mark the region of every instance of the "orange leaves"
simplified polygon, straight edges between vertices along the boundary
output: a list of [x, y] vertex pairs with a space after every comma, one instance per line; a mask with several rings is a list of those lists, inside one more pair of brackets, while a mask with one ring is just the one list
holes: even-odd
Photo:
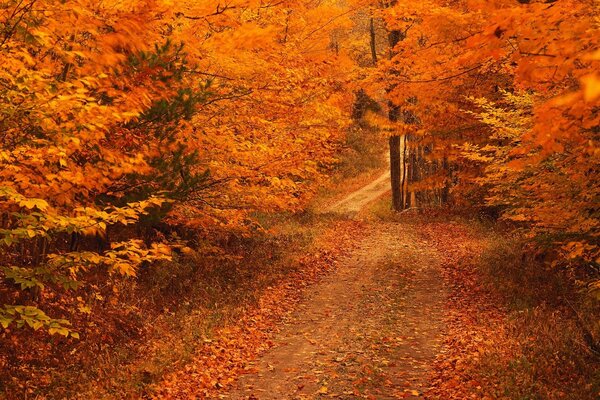
[[[141, 242], [138, 236], [155, 224], [184, 225], [200, 234], [247, 234], [259, 229], [252, 215], [257, 211], [299, 210], [306, 203], [334, 160], [334, 153], [347, 122], [342, 108], [347, 97], [344, 87], [350, 65], [328, 48], [332, 31], [349, 21], [342, 15], [346, 10], [330, 3], [316, 4], [288, 1], [271, 4], [244, 0], [218, 4], [212, 1], [77, 1], [41, 0], [29, 3], [10, 0], [0, 11], [0, 57], [0, 127], [4, 135], [0, 151], [0, 242], [8, 249], [6, 261], [53, 269], [48, 275], [61, 274], [66, 267], [76, 280], [93, 265], [106, 267], [110, 274], [134, 276], [138, 264], [169, 259], [168, 249], [161, 245]], [[142, 226], [139, 232], [128, 225]], [[24, 243], [20, 252], [14, 244]]]
[[583, 87], [583, 94], [585, 102], [593, 102], [600, 97], [600, 75], [596, 73], [593, 73], [582, 77], [581, 80]]
[[[593, 236], [594, 225], [583, 221], [597, 218], [589, 208], [600, 192], [597, 184], [598, 150], [596, 134], [600, 120], [598, 109], [600, 95], [598, 22], [596, 18], [597, 4], [568, 0], [559, 2], [468, 2], [461, 5], [430, 1], [418, 5], [402, 1], [384, 11], [388, 31], [400, 32], [401, 40], [391, 51], [391, 61], [379, 63], [374, 80], [385, 82], [387, 99], [416, 116], [421, 129], [440, 147], [432, 150], [453, 155], [458, 148], [464, 150], [459, 181], [479, 183], [489, 205], [501, 207], [506, 218], [517, 221], [533, 235], [567, 232], [589, 238]], [[454, 116], [456, 107], [467, 111], [468, 119]], [[465, 93], [473, 104], [465, 104]], [[418, 190], [427, 184], [412, 185]], [[395, 127], [386, 127], [391, 133]], [[450, 103], [452, 107], [439, 106]]]

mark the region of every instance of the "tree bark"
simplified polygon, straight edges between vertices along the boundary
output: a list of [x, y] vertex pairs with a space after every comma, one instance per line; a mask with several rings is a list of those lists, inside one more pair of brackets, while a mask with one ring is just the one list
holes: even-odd
[[377, 63], [376, 39], [374, 22], [374, 18], [372, 16], [370, 19], [370, 45], [372, 60], [374, 67]]
[[408, 156], [408, 135], [406, 134], [402, 136], [402, 176], [401, 180], [402, 192], [402, 209], [408, 208], [408, 166], [407, 162]]
[[390, 136], [389, 140], [390, 162], [390, 169], [392, 193], [392, 206], [394, 210], [398, 211], [403, 209], [404, 200], [401, 175], [405, 174], [401, 165], [402, 161], [400, 143], [401, 145], [401, 136]]
[[[404, 185], [404, 172], [405, 162], [403, 156], [406, 150], [405, 148], [401, 152], [401, 136], [395, 135], [390, 137], [389, 141], [390, 161], [390, 174], [392, 193], [392, 206], [395, 211], [401, 211], [404, 207], [405, 199], [403, 187]], [[398, 30], [388, 31], [389, 53], [390, 60], [394, 55], [394, 48], [404, 38], [402, 32]], [[391, 101], [388, 101], [388, 119], [392, 122], [397, 122], [400, 117], [400, 107]], [[394, 88], [388, 87], [388, 94]]]

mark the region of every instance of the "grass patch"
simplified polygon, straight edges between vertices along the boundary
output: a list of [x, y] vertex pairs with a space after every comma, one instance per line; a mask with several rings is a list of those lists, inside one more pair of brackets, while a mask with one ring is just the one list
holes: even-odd
[[600, 399], [600, 359], [596, 349], [591, 347], [598, 336], [593, 327], [597, 325], [598, 308], [576, 289], [561, 271], [554, 270], [537, 261], [526, 252], [518, 238], [493, 234], [489, 240], [489, 244], [477, 264], [486, 283], [493, 292], [500, 295], [507, 312], [504, 346], [510, 348], [508, 359], [489, 348], [481, 359], [481, 373], [493, 376], [498, 388], [494, 393], [498, 398], [517, 399]]

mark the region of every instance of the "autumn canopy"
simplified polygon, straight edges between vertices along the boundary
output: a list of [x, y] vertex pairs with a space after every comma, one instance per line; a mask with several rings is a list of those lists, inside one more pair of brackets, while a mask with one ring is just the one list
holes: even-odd
[[109, 296], [116, 310], [120, 301], [117, 286], [137, 279], [141, 270], [187, 257], [226, 259], [232, 241], [268, 234], [264, 215], [302, 214], [336, 169], [353, 127], [376, 132], [386, 143], [377, 152], [390, 154], [392, 203], [394, 210], [444, 208], [481, 213], [509, 224], [527, 240], [531, 252], [541, 256], [592, 296], [600, 296], [600, 178], [600, 3], [592, 0], [519, 1], [289, 0], [131, 0], [0, 0], [0, 330], [16, 347], [20, 337], [60, 337], [65, 341], [81, 340], [86, 314], [103, 312], [94, 306]]

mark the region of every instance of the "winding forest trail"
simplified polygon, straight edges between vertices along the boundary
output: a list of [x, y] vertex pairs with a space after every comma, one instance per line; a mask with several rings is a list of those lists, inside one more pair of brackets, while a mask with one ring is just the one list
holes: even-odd
[[381, 175], [374, 181], [345, 197], [328, 208], [327, 211], [330, 212], [342, 214], [347, 213], [355, 213], [361, 210], [365, 206], [391, 190], [390, 187], [390, 173], [389, 170]]
[[[374, 226], [367, 237], [361, 238], [358, 247], [342, 260], [335, 271], [307, 290], [305, 301], [285, 320], [274, 338], [274, 346], [253, 363], [252, 372], [241, 377], [230, 392], [219, 397], [228, 399], [309, 399], [322, 398], [355, 399], [359, 398], [380, 399], [419, 398], [427, 388], [428, 370], [442, 344], [444, 302], [446, 297], [442, 282], [440, 257], [433, 244], [427, 242], [414, 225], [389, 222], [373, 222]], [[339, 213], [357, 212], [366, 204], [386, 192], [389, 176], [384, 175], [374, 182], [352, 194], [334, 206]]]

